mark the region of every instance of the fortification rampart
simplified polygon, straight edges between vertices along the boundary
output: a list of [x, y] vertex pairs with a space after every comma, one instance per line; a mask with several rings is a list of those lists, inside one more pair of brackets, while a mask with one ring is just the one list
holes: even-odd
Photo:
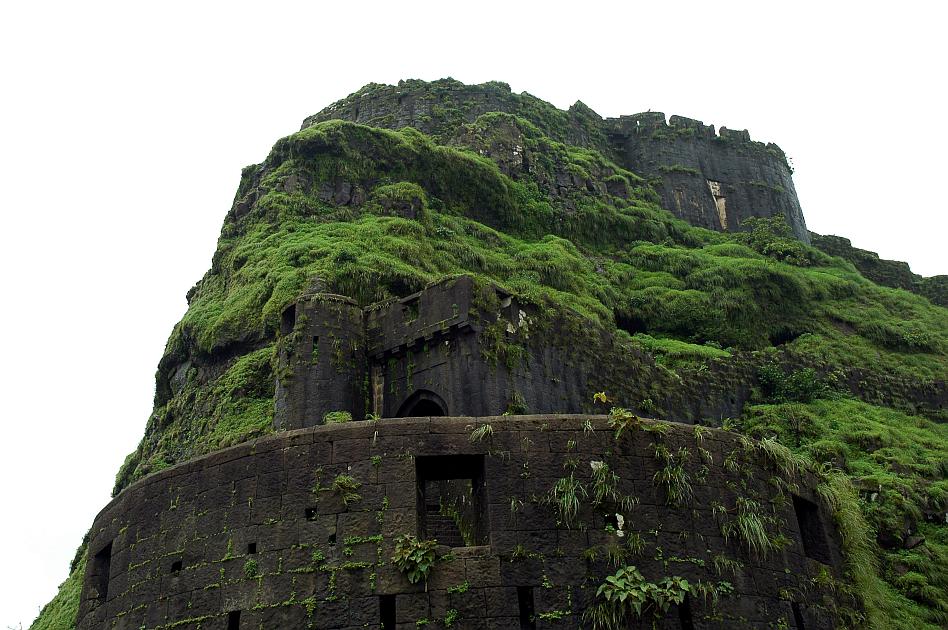
[[776, 144], [753, 141], [747, 130], [732, 130], [722, 126], [716, 134], [714, 126], [680, 116], [671, 116], [667, 123], [662, 112], [648, 112], [604, 121], [610, 142], [623, 166], [656, 182], [664, 207], [692, 224], [716, 230], [739, 230], [746, 219], [783, 215], [798, 239], [809, 243], [809, 236], [792, 180], [792, 170], [783, 151]]
[[361, 309], [348, 298], [320, 293], [304, 294], [283, 313], [276, 374], [275, 399], [275, 426], [279, 429], [296, 429], [323, 423], [330, 414], [344, 413], [356, 419], [424, 415], [490, 416], [505, 413], [583, 413], [595, 411], [590, 392], [609, 391], [617, 404], [643, 413], [674, 409], [680, 421], [736, 416], [750, 394], [753, 370], [718, 367], [683, 383], [657, 367], [653, 359], [600, 324], [567, 312], [552, 314], [521, 302], [495, 285], [478, 286], [470, 276], [460, 276], [437, 283], [414, 295]]
[[303, 121], [303, 128], [331, 119], [341, 119], [368, 125], [397, 129], [410, 126], [449, 142], [459, 142], [460, 125], [473, 122], [484, 113], [504, 112], [527, 118], [557, 141], [597, 150], [621, 166], [652, 181], [661, 196], [661, 206], [690, 223], [713, 230], [738, 231], [750, 217], [784, 216], [798, 239], [809, 243], [809, 235], [792, 179], [792, 170], [783, 151], [776, 144], [753, 141], [748, 131], [705, 125], [702, 121], [674, 115], [667, 120], [663, 112], [650, 112], [604, 119], [580, 102], [564, 112], [528, 94], [514, 94], [503, 82], [468, 86], [451, 79], [433, 82], [409, 81], [396, 85], [370, 85]]
[[[417, 418], [334, 424], [281, 433], [234, 447], [153, 474], [127, 488], [98, 514], [92, 529], [78, 621], [78, 629], [399, 628], [435, 627], [474, 628], [575, 628], [596, 600], [597, 587], [620, 566], [635, 565], [648, 583], [677, 575], [703, 588], [708, 597], [690, 595], [658, 616], [658, 627], [685, 628], [790, 626], [828, 629], [834, 626], [828, 585], [840, 569], [839, 542], [832, 519], [806, 473], [787, 479], [764, 449], [731, 433], [624, 417], [625, 430], [617, 437], [606, 416], [522, 416], [482, 418]], [[411, 583], [391, 561], [397, 536], [404, 534], [440, 539], [436, 561], [425, 582]], [[763, 539], [741, 534], [752, 519], [764, 529]]]

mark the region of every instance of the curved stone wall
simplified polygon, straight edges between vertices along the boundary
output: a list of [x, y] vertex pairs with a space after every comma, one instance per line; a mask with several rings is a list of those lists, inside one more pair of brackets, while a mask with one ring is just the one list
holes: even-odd
[[[763, 448], [728, 432], [672, 423], [633, 422], [617, 439], [605, 416], [561, 416], [414, 418], [328, 425], [282, 433], [228, 449], [155, 473], [124, 490], [94, 520], [78, 620], [78, 629], [235, 628], [412, 628], [421, 627], [516, 628], [577, 627], [604, 579], [620, 566], [635, 565], [648, 582], [679, 575], [718, 597], [690, 597], [660, 616], [658, 627], [680, 628], [793, 626], [811, 628], [833, 628], [826, 576], [838, 575], [841, 559], [832, 517], [813, 492], [813, 479], [784, 479]], [[438, 558], [426, 584], [410, 584], [391, 562], [396, 537], [404, 533], [439, 538]], [[770, 551], [752, 553], [738, 525], [756, 520], [767, 529]], [[575, 516], [556, 508], [554, 487], [579, 500]]]

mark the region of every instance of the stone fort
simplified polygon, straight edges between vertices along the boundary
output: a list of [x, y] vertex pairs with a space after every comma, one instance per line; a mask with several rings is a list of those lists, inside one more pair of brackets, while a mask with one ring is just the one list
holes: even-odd
[[[841, 575], [840, 536], [809, 472], [788, 469], [761, 445], [732, 433], [689, 423], [703, 415], [736, 411], [747, 396], [736, 385], [731, 398], [699, 382], [676, 388], [683, 423], [641, 419], [629, 411], [597, 412], [593, 392], [608, 392], [610, 404], [635, 408], [660, 380], [656, 366], [623, 349], [616, 336], [580, 319], [537, 311], [497, 288], [460, 275], [402, 299], [362, 308], [346, 297], [309, 290], [282, 313], [275, 387], [275, 434], [210, 454], [149, 475], [123, 491], [95, 518], [78, 619], [78, 629], [378, 628], [404, 630], [428, 627], [536, 629], [590, 626], [584, 613], [596, 605], [598, 585], [621, 566], [634, 565], [648, 585], [670, 577], [696, 586], [674, 602], [647, 606], [642, 616], [627, 618], [621, 627], [665, 628], [764, 627], [775, 622], [798, 628], [834, 628], [833, 577]], [[392, 560], [400, 535], [432, 542], [434, 564], [424, 581], [411, 582]], [[761, 540], [740, 533], [750, 517], [767, 531]]]

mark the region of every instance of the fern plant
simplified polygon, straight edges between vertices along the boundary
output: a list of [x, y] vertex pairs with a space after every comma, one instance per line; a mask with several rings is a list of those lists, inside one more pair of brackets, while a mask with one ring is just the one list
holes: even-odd
[[341, 474], [336, 476], [332, 484], [332, 490], [340, 495], [344, 505], [348, 508], [350, 504], [361, 500], [361, 495], [356, 491], [363, 485], [358, 480], [348, 475]]

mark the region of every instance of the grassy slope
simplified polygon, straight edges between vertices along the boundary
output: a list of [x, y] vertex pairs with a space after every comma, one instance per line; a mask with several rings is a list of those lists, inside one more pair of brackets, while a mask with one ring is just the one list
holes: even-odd
[[[415, 291], [447, 274], [466, 273], [498, 283], [536, 303], [573, 309], [609, 327], [617, 320], [635, 334], [633, 338], [671, 369], [700, 367], [706, 361], [756, 353], [790, 365], [801, 360], [842, 376], [854, 366], [882, 380], [927, 383], [947, 373], [948, 321], [945, 310], [912, 293], [878, 286], [860, 276], [851, 264], [796, 243], [776, 224], [761, 223], [752, 234], [725, 235], [689, 227], [654, 205], [655, 196], [646, 183], [596, 153], [550, 140], [527, 120], [487, 114], [458, 134], [472, 148], [439, 145], [415, 130], [387, 131], [331, 120], [278, 141], [266, 163], [246, 170], [234, 208], [245, 202], [246, 212], [228, 214], [211, 270], [190, 295], [190, 309], [172, 334], [159, 370], [159, 394], [142, 443], [117, 476], [117, 490], [143, 475], [175, 462], [269, 431], [272, 414], [272, 343], [279, 313], [316, 276], [329, 290], [353, 296], [363, 304]], [[887, 605], [910, 623], [939, 623], [942, 604], [930, 593], [945, 583], [944, 526], [924, 525], [932, 558], [906, 553], [900, 566], [886, 552]], [[862, 484], [868, 468], [847, 466], [864, 460], [885, 483], [909, 485], [911, 496], [944, 495], [944, 468], [905, 472], [892, 462], [918, 459], [904, 438], [885, 447], [894, 454], [891, 460], [877, 461], [879, 450], [827, 436], [788, 444], [822, 458], [826, 440], [838, 440], [852, 451], [845, 471]], [[943, 452], [946, 436], [937, 425], [862, 403], [839, 400], [800, 407], [817, 419], [835, 415], [875, 418], [890, 429], [909, 423], [933, 453]], [[514, 132], [531, 152], [532, 173], [507, 174], [478, 152]], [[772, 431], [789, 440], [778, 421], [790, 407], [749, 408], [746, 427], [755, 432]], [[319, 191], [345, 181], [365, 192], [363, 203], [337, 206]], [[547, 184], [563, 171], [594, 184], [610, 179], [616, 194], [588, 184], [554, 194]], [[878, 505], [863, 502], [871, 526], [885, 527]], [[885, 497], [886, 512], [914, 511], [914, 504]], [[75, 572], [57, 598], [69, 602], [76, 584]], [[53, 612], [44, 611], [33, 627], [52, 627]]]
[[871, 530], [884, 540], [903, 543], [915, 534], [924, 537], [925, 543], [907, 551], [901, 543], [887, 550], [876, 549], [885, 582], [880, 581], [881, 606], [889, 628], [944, 627], [948, 622], [948, 530], [944, 521], [948, 508], [948, 425], [849, 399], [817, 399], [807, 404], [791, 403], [758, 405], [748, 408], [738, 427], [754, 437], [773, 437], [814, 462], [825, 463], [843, 470], [860, 491], [860, 505]]

